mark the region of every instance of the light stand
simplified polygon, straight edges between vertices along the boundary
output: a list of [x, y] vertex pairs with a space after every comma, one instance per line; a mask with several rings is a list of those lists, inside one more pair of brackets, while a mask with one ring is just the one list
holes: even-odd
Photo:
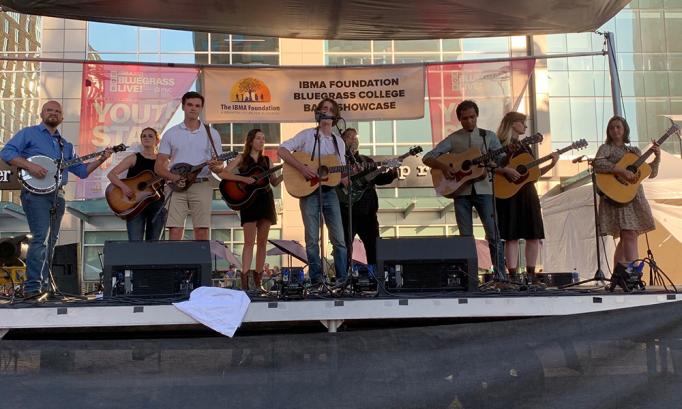
[[602, 270], [601, 265], [600, 237], [601, 235], [597, 202], [597, 197], [596, 176], [594, 168], [594, 161], [602, 158], [597, 158], [589, 159], [588, 157], [587, 161], [591, 171], [591, 175], [593, 195], [593, 205], [595, 224], [595, 233], [597, 260], [597, 270], [593, 278], [573, 283], [568, 284], [558, 287], [560, 289], [568, 288], [590, 282], [599, 281], [603, 284], [607, 281], [611, 281], [606, 279]]

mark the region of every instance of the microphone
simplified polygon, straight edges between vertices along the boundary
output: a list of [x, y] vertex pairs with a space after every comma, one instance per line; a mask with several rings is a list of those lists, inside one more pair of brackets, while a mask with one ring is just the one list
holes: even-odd
[[583, 162], [587, 157], [586, 155], [582, 155], [572, 160], [572, 163], [575, 164]]
[[336, 120], [340, 119], [340, 117], [332, 116], [320, 111], [315, 111], [315, 118], [316, 122], [320, 122], [320, 121], [325, 119]]

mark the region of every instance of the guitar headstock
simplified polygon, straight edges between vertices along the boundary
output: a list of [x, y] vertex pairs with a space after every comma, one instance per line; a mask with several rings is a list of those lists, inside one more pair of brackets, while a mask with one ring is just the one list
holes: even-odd
[[576, 150], [578, 150], [584, 148], [588, 146], [588, 142], [584, 139], [580, 139], [582, 140], [575, 141], [571, 146], [571, 149]]
[[679, 125], [673, 124], [668, 130], [666, 133], [667, 136], [669, 136], [679, 131], [680, 129]]
[[122, 143], [121, 144], [114, 146], [111, 149], [114, 153], [126, 151], [127, 148], [129, 147]]
[[390, 159], [386, 159], [381, 162], [381, 167], [386, 168], [398, 168], [403, 165], [403, 162], [397, 158], [392, 158]]
[[409, 150], [408, 153], [409, 156], [414, 156], [418, 154], [423, 152], [423, 148], [420, 146], [415, 146]]
[[533, 144], [540, 143], [543, 141], [544, 137], [541, 133], [537, 133], [535, 134], [527, 137], [520, 141], [520, 143], [527, 146]]
[[234, 151], [230, 151], [222, 154], [219, 156], [217, 158], [218, 161], [228, 161], [234, 158], [238, 155], [238, 152]]

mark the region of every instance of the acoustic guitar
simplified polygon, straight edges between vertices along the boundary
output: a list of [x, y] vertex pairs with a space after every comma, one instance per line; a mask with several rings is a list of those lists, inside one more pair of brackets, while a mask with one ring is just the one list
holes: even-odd
[[[634, 175], [635, 181], [631, 182], [627, 180], [620, 175], [607, 173], [596, 173], [596, 184], [600, 191], [609, 198], [614, 201], [621, 204], [626, 204], [632, 201], [636, 195], [642, 180], [646, 179], [651, 173], [651, 166], [645, 162], [653, 152], [651, 148], [639, 157], [633, 153], [627, 153], [623, 157], [616, 165], [631, 171]], [[673, 124], [668, 130], [658, 141], [659, 145], [663, 144], [668, 137], [680, 130], [679, 126]]]
[[422, 152], [423, 150], [421, 146], [415, 146], [406, 153], [397, 158], [383, 161], [381, 167], [373, 170], [367, 169], [359, 173], [352, 175], [349, 182], [352, 183], [352, 195], [349, 199], [348, 189], [343, 186], [338, 186], [336, 189], [338, 198], [341, 203], [346, 204], [350, 202], [354, 203], [358, 201], [370, 186], [370, 182], [388, 169], [398, 168], [402, 165], [402, 161], [409, 156], [413, 156]]
[[[292, 155], [303, 164], [314, 170], [319, 175], [311, 179], [306, 179], [300, 171], [295, 167], [286, 163], [283, 166], [283, 180], [289, 194], [297, 198], [305, 197], [313, 193], [317, 188], [319, 184], [330, 187], [335, 187], [340, 183], [341, 177], [341, 173], [347, 169], [346, 166], [341, 166], [337, 155], [331, 154], [321, 157], [321, 167], [318, 168], [318, 158], [316, 157], [311, 160], [311, 155], [304, 152], [293, 152]], [[381, 166], [382, 162], [374, 162], [376, 163], [367, 164], [366, 168], [375, 168]]]
[[[513, 196], [525, 185], [539, 180], [541, 173], [539, 165], [551, 159], [550, 154], [536, 160], [528, 153], [522, 153], [513, 157], [506, 166], [516, 170], [521, 176], [514, 182], [505, 175], [502, 177], [496, 175], [495, 182], [495, 197], [502, 199], [506, 199]], [[560, 155], [570, 150], [577, 150], [588, 146], [587, 142], [584, 138], [566, 147], [555, 151]]]
[[516, 146], [521, 145], [525, 146], [543, 141], [543, 134], [537, 133], [518, 142], [511, 143], [505, 147], [482, 155], [480, 150], [475, 147], [470, 148], [462, 153], [454, 153], [441, 155], [437, 159], [439, 162], [447, 164], [450, 168], [455, 169], [456, 173], [455, 177], [451, 180], [447, 179], [441, 170], [436, 168], [431, 169], [431, 174], [434, 188], [439, 195], [450, 198], [455, 198], [470, 185], [486, 177], [487, 175], [487, 170], [484, 164], [493, 158], [505, 152], [511, 151]]
[[159, 200], [161, 196], [158, 190], [163, 184], [165, 180], [160, 176], [156, 176], [152, 171], [146, 170], [135, 176], [120, 180], [133, 191], [133, 195], [129, 198], [123, 193], [122, 189], [112, 183], [108, 185], [105, 191], [105, 196], [107, 203], [115, 215], [124, 220], [131, 220], [142, 212], [149, 204]]
[[240, 210], [247, 207], [252, 204], [256, 197], [261, 194], [271, 190], [270, 179], [270, 175], [283, 167], [283, 165], [279, 165], [269, 169], [265, 169], [261, 167], [257, 166], [244, 173], [240, 173], [240, 176], [255, 178], [256, 182], [252, 184], [248, 184], [244, 182], [232, 180], [223, 180], [220, 182], [219, 189], [224, 200], [229, 207], [235, 210]]
[[[191, 165], [187, 163], [178, 163], [171, 166], [170, 172], [174, 174], [179, 175], [185, 179], [185, 186], [181, 188], [179, 187], [174, 190], [177, 192], [182, 192], [187, 190], [195, 181], [198, 175], [207, 164], [203, 163], [198, 165]], [[239, 154], [235, 151], [230, 151], [222, 154], [215, 159], [219, 161], [228, 161], [234, 158]]]

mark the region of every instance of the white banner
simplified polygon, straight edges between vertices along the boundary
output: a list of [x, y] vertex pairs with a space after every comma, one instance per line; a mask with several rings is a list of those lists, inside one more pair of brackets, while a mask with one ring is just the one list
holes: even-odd
[[344, 68], [204, 68], [203, 73], [203, 94], [205, 98], [205, 120], [209, 123], [246, 123], [313, 122], [315, 105], [322, 99], [331, 97], [339, 104], [342, 117], [347, 121], [359, 121], [405, 119], [415, 119], [424, 117], [425, 86], [423, 66], [407, 66], [409, 67]]

